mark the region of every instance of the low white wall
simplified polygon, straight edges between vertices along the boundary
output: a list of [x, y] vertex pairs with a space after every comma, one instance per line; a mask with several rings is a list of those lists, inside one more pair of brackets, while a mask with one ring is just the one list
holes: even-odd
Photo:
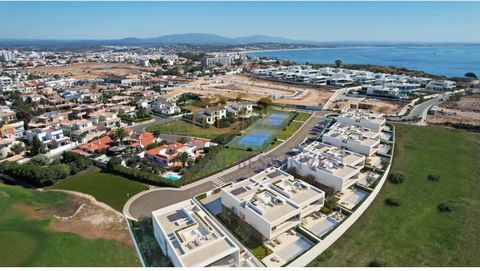
[[50, 151], [46, 154], [47, 156], [47, 157], [51, 158], [60, 154], [66, 151], [73, 149], [78, 146], [78, 143], [76, 142], [72, 142], [63, 146], [59, 146], [59, 147]]

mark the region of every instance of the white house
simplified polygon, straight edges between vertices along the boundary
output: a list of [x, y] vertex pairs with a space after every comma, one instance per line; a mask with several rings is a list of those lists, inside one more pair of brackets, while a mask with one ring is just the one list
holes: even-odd
[[299, 225], [300, 224], [301, 208], [289, 200], [281, 196], [266, 186], [259, 183], [252, 179], [247, 179], [236, 183], [232, 183], [230, 186], [222, 188], [221, 193], [221, 200], [224, 207], [231, 210], [244, 221], [254, 228], [263, 239], [269, 240]]
[[454, 81], [444, 80], [433, 80], [426, 84], [426, 88], [427, 90], [436, 91], [442, 91], [451, 90], [455, 88], [456, 86]]
[[176, 267], [231, 267], [240, 266], [240, 249], [212, 219], [192, 200], [186, 200], [152, 212], [154, 235], [164, 255], [168, 256], [172, 263]]
[[207, 107], [203, 112], [200, 112], [194, 115], [197, 122], [199, 121], [202, 122], [209, 123], [207, 124], [211, 125], [215, 124], [218, 121], [226, 117], [227, 110], [222, 106], [215, 106], [211, 107]]
[[63, 129], [57, 129], [43, 128], [45, 129], [35, 128], [37, 129], [26, 130], [26, 137], [29, 144], [33, 143], [34, 138], [37, 138], [44, 147], [50, 149], [52, 144], [56, 143], [58, 147], [59, 146], [66, 145], [70, 143], [70, 138], [63, 134]]
[[354, 153], [332, 146], [317, 142], [313, 142], [304, 148], [303, 152], [293, 157], [288, 157], [287, 165], [289, 169], [294, 169], [296, 173], [302, 176], [313, 176], [317, 182], [333, 188], [338, 191], [342, 191], [365, 177], [359, 172], [365, 166], [365, 156]]
[[380, 144], [380, 133], [370, 130], [370, 129], [357, 126], [347, 125], [340, 123], [335, 123], [330, 129], [330, 130], [322, 135], [322, 140], [323, 142], [337, 147], [344, 148], [348, 150], [368, 156], [373, 155], [377, 151]]
[[355, 125], [367, 128], [375, 132], [379, 132], [383, 130], [386, 122], [386, 119], [383, 113], [377, 113], [364, 110], [346, 110], [340, 114], [337, 118], [337, 122], [347, 125]]

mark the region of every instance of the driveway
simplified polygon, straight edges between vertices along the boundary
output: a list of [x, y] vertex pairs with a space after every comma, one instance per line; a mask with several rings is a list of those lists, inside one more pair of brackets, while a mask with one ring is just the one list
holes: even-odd
[[159, 188], [142, 192], [134, 196], [128, 201], [124, 207], [124, 214], [131, 218], [137, 219], [141, 217], [150, 216], [152, 211], [165, 207], [170, 205], [193, 197], [197, 195], [213, 189], [226, 183], [236, 181], [240, 178], [250, 177], [254, 175], [256, 170], [264, 168], [270, 159], [283, 160], [286, 158], [286, 153], [296, 146], [309, 136], [309, 132], [310, 128], [316, 125], [329, 112], [323, 111], [315, 113], [313, 117], [308, 120], [293, 136], [283, 143], [265, 154], [261, 154], [252, 158], [248, 161], [227, 169], [221, 172], [180, 188]]

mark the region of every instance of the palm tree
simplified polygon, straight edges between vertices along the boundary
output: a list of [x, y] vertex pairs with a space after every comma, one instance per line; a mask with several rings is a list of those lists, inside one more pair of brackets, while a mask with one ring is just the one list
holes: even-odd
[[19, 142], [18, 143], [14, 143], [10, 148], [11, 151], [16, 155], [21, 154], [24, 150], [25, 152], [25, 148], [23, 144]]
[[187, 152], [183, 152], [180, 156], [179, 158], [182, 163], [182, 166], [185, 167], [189, 159], [189, 156]]
[[113, 139], [118, 140], [120, 141], [120, 145], [124, 146], [123, 145], [123, 142], [124, 140], [128, 135], [124, 128], [119, 128], [115, 130], [112, 135]]

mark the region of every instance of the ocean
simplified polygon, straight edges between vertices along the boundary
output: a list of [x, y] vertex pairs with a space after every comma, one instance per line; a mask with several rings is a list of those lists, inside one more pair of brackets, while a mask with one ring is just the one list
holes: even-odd
[[368, 64], [394, 66], [402, 67], [414, 70], [423, 71], [431, 74], [442, 75], [449, 77], [461, 77], [468, 72], [473, 72], [480, 77], [480, 44], [476, 45], [446, 45], [422, 46], [360, 47], [343, 47], [312, 49], [267, 51], [250, 52], [246, 55], [259, 56], [264, 56], [293, 61], [302, 64], [306, 63], [321, 64], [334, 64], [335, 60], [339, 59], [346, 64]]

